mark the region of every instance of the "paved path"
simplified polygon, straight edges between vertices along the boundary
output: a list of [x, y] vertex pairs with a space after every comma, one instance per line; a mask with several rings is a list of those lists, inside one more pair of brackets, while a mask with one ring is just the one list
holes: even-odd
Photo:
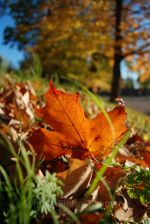
[[136, 110], [144, 113], [148, 115], [150, 115], [150, 96], [143, 96], [133, 97], [127, 96], [129, 97], [122, 97], [125, 102], [125, 105]]

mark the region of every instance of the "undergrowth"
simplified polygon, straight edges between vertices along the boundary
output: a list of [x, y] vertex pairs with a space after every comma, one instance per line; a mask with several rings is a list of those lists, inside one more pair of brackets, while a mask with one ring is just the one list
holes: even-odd
[[131, 198], [141, 200], [139, 201], [143, 204], [148, 204], [150, 201], [150, 173], [149, 169], [144, 169], [137, 167], [136, 167], [133, 172], [128, 175], [126, 181], [126, 185], [127, 191], [130, 197]]
[[[14, 163], [9, 167], [5, 168], [0, 164], [0, 174], [1, 178], [0, 185], [0, 217], [1, 223], [16, 224], [16, 223], [25, 224], [31, 223], [35, 219], [40, 215], [43, 214], [45, 215], [49, 213], [53, 215], [55, 212], [55, 206], [57, 202], [56, 200], [57, 196], [63, 194], [61, 187], [62, 183], [56, 178], [55, 174], [51, 174], [47, 170], [45, 175], [38, 174], [39, 165], [35, 158], [34, 153], [29, 153], [25, 148], [21, 141], [18, 141], [19, 153], [17, 153], [14, 147], [8, 138], [1, 133], [0, 140], [0, 144], [4, 146], [6, 150], [10, 151], [12, 156], [10, 160]], [[13, 175], [10, 173], [13, 169]]]

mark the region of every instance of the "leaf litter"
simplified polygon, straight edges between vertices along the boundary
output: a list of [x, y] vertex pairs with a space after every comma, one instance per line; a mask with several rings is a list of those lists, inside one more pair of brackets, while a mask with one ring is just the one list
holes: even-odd
[[[39, 171], [43, 177], [48, 170], [51, 173], [56, 173], [57, 178], [63, 182], [62, 190], [64, 195], [57, 198], [58, 203], [56, 207], [59, 219], [63, 223], [68, 222], [69, 218], [68, 214], [58, 206], [64, 205], [77, 216], [79, 221], [83, 223], [98, 223], [102, 222], [115, 223], [121, 223], [126, 222], [130, 223], [139, 222], [143, 220], [148, 220], [149, 212], [149, 204], [142, 203], [138, 197], [133, 199], [128, 193], [126, 182], [127, 176], [135, 172], [137, 166], [149, 173], [150, 157], [150, 142], [145, 140], [134, 131], [124, 146], [119, 150], [118, 154], [107, 168], [102, 178], [92, 194], [86, 194], [98, 170], [100, 170], [116, 144], [117, 144], [128, 130], [127, 123], [127, 115], [124, 105], [119, 103], [112, 111], [107, 112], [114, 127], [114, 132], [113, 134], [109, 123], [102, 112], [98, 113], [95, 118], [89, 119], [86, 113], [81, 106], [79, 93], [66, 93], [55, 88], [54, 84], [50, 81], [50, 87], [45, 96], [46, 105], [39, 109], [38, 99], [31, 84], [27, 83], [13, 83], [9, 80], [6, 80], [6, 85], [2, 88], [0, 96], [0, 111], [1, 121], [0, 126], [2, 131], [10, 138], [13, 143], [19, 138], [26, 143], [31, 144], [37, 156], [37, 160], [42, 160]], [[2, 152], [0, 158], [0, 163], [7, 167], [9, 156], [7, 157], [6, 149], [1, 148]], [[39, 218], [42, 224], [51, 220], [51, 215]], [[36, 122], [35, 117], [41, 118]]]

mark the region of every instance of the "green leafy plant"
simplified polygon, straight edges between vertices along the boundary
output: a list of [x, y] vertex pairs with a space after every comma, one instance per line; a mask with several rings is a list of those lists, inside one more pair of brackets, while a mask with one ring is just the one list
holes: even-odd
[[35, 178], [35, 180], [33, 184], [33, 193], [34, 203], [38, 204], [37, 205], [34, 214], [39, 212], [42, 214], [47, 214], [53, 212], [55, 206], [57, 202], [57, 196], [59, 196], [63, 194], [63, 193], [60, 186], [62, 185], [61, 181], [58, 180], [55, 174], [51, 174], [47, 171], [46, 170], [45, 176], [36, 175]]
[[128, 194], [130, 197], [131, 198], [141, 200], [139, 201], [143, 204], [148, 204], [150, 201], [150, 173], [149, 169], [144, 169], [137, 167], [136, 168], [134, 172], [135, 173], [131, 173], [127, 176], [126, 185], [127, 190]]

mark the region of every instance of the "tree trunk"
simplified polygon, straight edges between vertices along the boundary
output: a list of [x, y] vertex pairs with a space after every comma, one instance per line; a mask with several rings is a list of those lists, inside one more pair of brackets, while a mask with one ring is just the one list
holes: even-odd
[[116, 0], [115, 18], [116, 19], [115, 28], [115, 37], [114, 54], [114, 58], [113, 75], [112, 86], [111, 90], [110, 101], [114, 101], [120, 94], [120, 83], [121, 73], [120, 69], [122, 58], [122, 49], [121, 44], [122, 40], [121, 31], [121, 22], [122, 12], [123, 0]]

